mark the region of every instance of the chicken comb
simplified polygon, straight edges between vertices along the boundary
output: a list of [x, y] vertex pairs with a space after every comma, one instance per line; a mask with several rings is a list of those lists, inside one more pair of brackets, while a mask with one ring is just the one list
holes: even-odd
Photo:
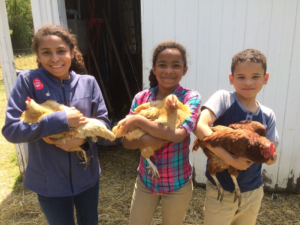
[[274, 155], [274, 145], [271, 141], [270, 147], [270, 151], [272, 156]]
[[[29, 97], [27, 97], [27, 101], [30, 102], [31, 102], [31, 98]], [[29, 109], [26, 103], [26, 108], [27, 112]]]

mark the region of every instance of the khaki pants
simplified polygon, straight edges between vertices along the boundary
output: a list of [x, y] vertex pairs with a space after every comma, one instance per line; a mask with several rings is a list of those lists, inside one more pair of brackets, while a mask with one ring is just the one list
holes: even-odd
[[130, 214], [130, 225], [149, 225], [155, 212], [160, 200], [162, 200], [162, 215], [163, 225], [182, 225], [185, 217], [186, 210], [192, 195], [193, 185], [191, 180], [186, 183], [183, 187], [178, 190], [168, 193], [159, 193], [155, 195], [150, 192], [141, 181], [138, 175], [135, 186], [134, 192], [132, 198]]
[[217, 187], [207, 180], [206, 187], [205, 209], [204, 212], [204, 225], [215, 225], [219, 224], [226, 225], [251, 225], [256, 223], [257, 216], [260, 209], [262, 199], [264, 194], [263, 190], [263, 186], [259, 187], [259, 188], [249, 192], [241, 193], [241, 204], [238, 208], [238, 199], [234, 204], [233, 202], [235, 194], [224, 190], [224, 195], [222, 204], [217, 198], [218, 194]]

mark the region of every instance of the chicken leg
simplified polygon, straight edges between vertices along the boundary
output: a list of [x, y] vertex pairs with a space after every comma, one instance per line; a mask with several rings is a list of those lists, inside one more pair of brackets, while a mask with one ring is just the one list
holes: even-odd
[[214, 180], [216, 184], [218, 191], [218, 195], [217, 200], [221, 200], [220, 201], [221, 204], [223, 199], [224, 194], [224, 190], [217, 178], [216, 175], [212, 175], [212, 177]]
[[154, 165], [150, 159], [151, 158], [144, 158], [148, 161], [149, 165], [147, 168], [148, 170], [148, 174], [151, 173], [152, 175], [152, 180], [154, 176], [155, 177], [159, 179], [160, 179], [160, 176], [156, 166]]
[[235, 176], [231, 174], [231, 177], [233, 181], [235, 188], [236, 189], [232, 192], [235, 192], [234, 203], [238, 198], [238, 207], [240, 206], [241, 202], [241, 194], [239, 186], [237, 180]]

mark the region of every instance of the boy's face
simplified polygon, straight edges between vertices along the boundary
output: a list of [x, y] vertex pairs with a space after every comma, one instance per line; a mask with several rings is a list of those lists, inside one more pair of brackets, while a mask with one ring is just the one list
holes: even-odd
[[230, 83], [232, 86], [233, 84], [236, 91], [237, 96], [246, 99], [253, 99], [255, 100], [257, 94], [262, 88], [264, 84], [268, 84], [267, 83], [269, 75], [267, 72], [264, 76], [264, 70], [261, 63], [248, 62], [244, 62], [236, 65], [233, 76], [232, 74], [229, 75]]

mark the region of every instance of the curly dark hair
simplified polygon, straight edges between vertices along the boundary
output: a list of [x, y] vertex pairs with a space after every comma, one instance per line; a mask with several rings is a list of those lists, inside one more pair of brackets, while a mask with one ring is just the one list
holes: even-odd
[[[74, 57], [72, 60], [70, 68], [72, 70], [79, 74], [83, 71], [84, 67], [84, 61], [81, 53], [78, 49], [77, 44], [77, 40], [75, 35], [71, 33], [66, 29], [59, 25], [51, 24], [47, 25], [45, 25], [40, 28], [34, 35], [32, 42], [31, 47], [34, 53], [38, 54], [38, 52], [39, 42], [42, 37], [49, 35], [54, 35], [59, 37], [64, 41], [67, 43], [70, 48], [71, 52], [74, 48]], [[37, 61], [38, 65], [38, 68], [42, 68], [42, 64], [41, 63]]]
[[[164, 50], [167, 49], [178, 49], [180, 52], [182, 56], [184, 64], [184, 69], [187, 65], [187, 61], [186, 50], [182, 45], [175, 41], [171, 40], [166, 40], [168, 41], [164, 41], [159, 44], [158, 45], [155, 49], [152, 56], [152, 66], [155, 66], [158, 54]], [[151, 68], [149, 78], [150, 84], [150, 88], [156, 87], [158, 84], [158, 82], [155, 75]]]
[[264, 74], [266, 74], [267, 66], [267, 61], [265, 55], [258, 50], [254, 49], [246, 49], [244, 50], [239, 52], [235, 55], [234, 55], [232, 59], [231, 70], [232, 75], [234, 74], [235, 68], [237, 64], [244, 62], [248, 62], [261, 63], [264, 70]]

